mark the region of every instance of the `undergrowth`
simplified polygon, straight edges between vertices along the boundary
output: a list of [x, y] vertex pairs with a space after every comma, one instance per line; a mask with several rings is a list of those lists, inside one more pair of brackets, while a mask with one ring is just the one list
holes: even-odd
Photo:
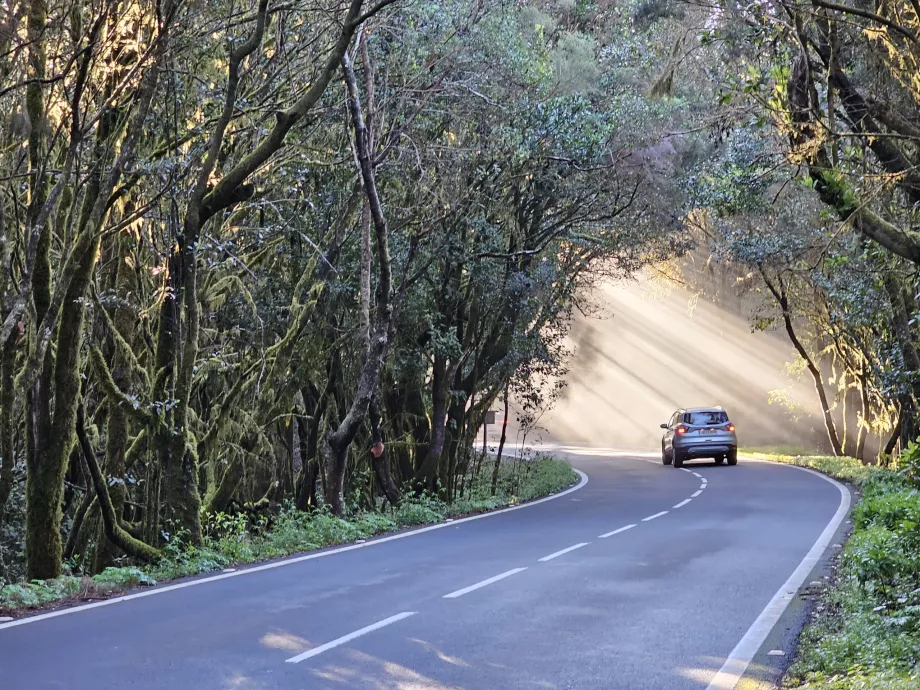
[[66, 599], [97, 597], [138, 586], [153, 585], [159, 581], [191, 576], [339, 544], [350, 543], [401, 528], [440, 522], [448, 518], [482, 512], [536, 498], [561, 490], [577, 481], [577, 475], [567, 463], [541, 454], [530, 460], [501, 462], [496, 494], [491, 495], [492, 462], [483, 462], [475, 477], [467, 477], [462, 495], [449, 504], [432, 494], [406, 495], [396, 510], [352, 514], [343, 519], [323, 510], [312, 513], [299, 512], [290, 503], [282, 505], [270, 524], [265, 518], [254, 524], [244, 515], [215, 514], [203, 518], [203, 537], [200, 545], [190, 544], [186, 532], [171, 534], [163, 550], [165, 556], [159, 563], [145, 567], [127, 566], [109, 568], [92, 578], [66, 575], [54, 580], [10, 584], [0, 588], [0, 612], [45, 606]]
[[811, 690], [906, 690], [920, 688], [920, 495], [916, 462], [917, 448], [905, 452], [901, 468], [892, 469], [865, 465], [852, 458], [767, 455], [768, 459], [812, 468], [852, 484], [859, 490], [860, 500], [852, 511], [853, 532], [841, 554], [835, 580], [824, 595], [817, 615], [800, 636], [798, 657], [787, 673], [785, 686]]

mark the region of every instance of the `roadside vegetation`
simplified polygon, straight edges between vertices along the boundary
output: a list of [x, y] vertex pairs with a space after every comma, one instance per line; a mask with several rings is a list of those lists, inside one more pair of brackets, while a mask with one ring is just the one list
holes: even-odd
[[[130, 566], [161, 577], [369, 534], [391, 526], [376, 514], [384, 501], [392, 524], [429, 520], [447, 510], [477, 510], [545, 489], [520, 487], [502, 497], [474, 447], [487, 414], [503, 413], [514, 398], [525, 434], [559, 393], [567, 359], [566, 337], [573, 312], [596, 281], [627, 278], [687, 247], [654, 172], [626, 161], [670, 127], [672, 105], [647, 100], [643, 90], [658, 68], [647, 59], [668, 47], [647, 33], [633, 34], [634, 16], [593, 2], [485, 3], [474, 0], [369, 1], [15, 0], [0, 7], [0, 540], [0, 584], [56, 580], [67, 570], [104, 578], [108, 568]], [[482, 475], [489, 491], [471, 497], [467, 486], [472, 475]]]
[[[864, 498], [822, 631], [803, 653], [797, 677], [834, 687], [816, 674], [904, 674], [918, 635], [917, 528], [914, 475], [871, 467], [878, 459], [911, 468], [920, 424], [920, 55], [918, 0], [876, 3], [777, 0], [771, 3], [561, 0], [336, 1], [18, 0], [0, 8], [0, 583], [4, 607], [28, 606], [208, 571], [491, 508], [554, 491], [572, 479], [560, 465], [513, 463], [494, 472], [474, 448], [485, 419], [516, 402], [525, 434], [563, 391], [572, 314], [592, 311], [592, 287], [654, 267], [720, 304], [732, 302], [756, 330], [776, 331], [797, 353], [788, 373], [813, 387], [827, 459], [797, 460], [860, 485]], [[802, 414], [779, 390], [773, 401]]]
[[383, 533], [489, 511], [525, 502], [557, 492], [574, 484], [579, 478], [568, 463], [543, 454], [501, 462], [498, 468], [496, 493], [492, 494], [491, 485], [495, 460], [484, 460], [481, 472], [469, 477], [463, 496], [447, 504], [432, 493], [408, 497], [395, 508], [381, 505], [377, 511], [363, 511], [358, 502], [352, 503], [344, 518], [336, 517], [328, 509], [307, 513], [288, 503], [279, 507], [277, 514], [252, 521], [243, 514], [231, 515], [220, 513], [209, 517], [201, 544], [194, 545], [182, 534], [174, 535], [164, 548], [164, 555], [158, 562], [143, 566], [111, 566], [93, 576], [78, 561], [68, 564], [67, 573], [56, 579], [10, 584], [0, 587], [0, 613], [12, 613], [63, 602], [99, 598], [140, 586], [152, 586], [166, 581], [365, 539]]
[[897, 467], [870, 466], [852, 458], [840, 457], [763, 454], [763, 458], [814, 469], [852, 485], [859, 495], [852, 512], [852, 533], [839, 556], [835, 575], [816, 603], [813, 619], [800, 636], [797, 657], [785, 678], [785, 687], [813, 690], [904, 690], [917, 688], [920, 683], [920, 515], [920, 447], [911, 443]]

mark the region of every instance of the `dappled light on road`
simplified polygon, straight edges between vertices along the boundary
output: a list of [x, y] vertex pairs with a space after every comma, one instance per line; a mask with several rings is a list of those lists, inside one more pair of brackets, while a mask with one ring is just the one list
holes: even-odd
[[439, 660], [452, 665], [462, 667], [469, 667], [468, 663], [458, 658], [445, 653], [432, 644], [423, 640], [415, 638], [410, 638], [410, 641], [416, 643], [426, 651], [435, 655]]
[[279, 650], [301, 652], [311, 648], [310, 642], [304, 638], [292, 634], [287, 632], [272, 632], [266, 634], [261, 638], [260, 643], [266, 647]]
[[462, 690], [462, 686], [446, 684], [401, 664], [378, 658], [362, 652], [352, 650], [348, 652], [348, 666], [333, 664], [323, 666], [312, 671], [312, 675], [333, 684], [331, 687], [340, 686], [348, 688], [373, 688], [377, 690]]
[[677, 669], [677, 674], [682, 677], [700, 684], [703, 687], [707, 687], [721, 667], [725, 660], [713, 657], [709, 657], [701, 660], [699, 665], [695, 666], [682, 667]]
[[240, 673], [236, 673], [226, 679], [224, 686], [227, 690], [258, 690], [265, 686], [249, 676]]

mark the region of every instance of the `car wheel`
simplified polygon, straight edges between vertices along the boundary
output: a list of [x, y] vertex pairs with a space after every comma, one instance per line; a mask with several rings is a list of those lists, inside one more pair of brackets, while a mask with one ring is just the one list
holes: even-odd
[[681, 468], [684, 462], [684, 458], [682, 454], [676, 449], [672, 449], [673, 463], [674, 468]]
[[662, 460], [662, 464], [666, 466], [671, 464], [671, 459], [666, 452], [663, 443], [662, 445], [662, 450], [661, 454]]
[[725, 456], [715, 456], [714, 460], [716, 464], [721, 464], [725, 461]]
[[733, 450], [729, 452], [727, 457], [728, 465], [733, 466], [737, 465], [737, 450]]

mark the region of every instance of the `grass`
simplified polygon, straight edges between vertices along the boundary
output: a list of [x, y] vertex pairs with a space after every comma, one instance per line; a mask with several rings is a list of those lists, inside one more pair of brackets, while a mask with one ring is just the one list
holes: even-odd
[[500, 466], [496, 496], [491, 495], [492, 462], [484, 462], [477, 477], [466, 477], [463, 497], [448, 504], [433, 495], [406, 496], [396, 510], [355, 513], [342, 520], [327, 512], [303, 513], [286, 504], [271, 521], [251, 524], [244, 515], [211, 514], [203, 522], [204, 535], [201, 545], [190, 545], [183, 533], [173, 535], [164, 550], [165, 557], [157, 564], [141, 568], [133, 566], [110, 568], [90, 578], [69, 575], [53, 580], [11, 584], [0, 588], [0, 612], [10, 613], [70, 601], [101, 597], [139, 586], [155, 585], [159, 581], [175, 579], [355, 541], [403, 528], [441, 522], [445, 519], [483, 512], [548, 495], [573, 484], [579, 477], [566, 462], [538, 454], [533, 460], [504, 462]]
[[779, 444], [781, 445], [743, 447], [739, 449], [739, 453], [751, 455], [764, 455], [790, 457], [803, 456], [812, 456], [816, 454], [814, 450], [801, 446]]
[[864, 465], [856, 459], [768, 453], [759, 455], [765, 459], [808, 467], [852, 484], [860, 491], [860, 499], [852, 513], [853, 531], [840, 556], [836, 578], [816, 608], [817, 613], [800, 637], [798, 657], [787, 673], [783, 686], [811, 690], [906, 690], [920, 688], [920, 495], [916, 467], [909, 466], [901, 471]]

